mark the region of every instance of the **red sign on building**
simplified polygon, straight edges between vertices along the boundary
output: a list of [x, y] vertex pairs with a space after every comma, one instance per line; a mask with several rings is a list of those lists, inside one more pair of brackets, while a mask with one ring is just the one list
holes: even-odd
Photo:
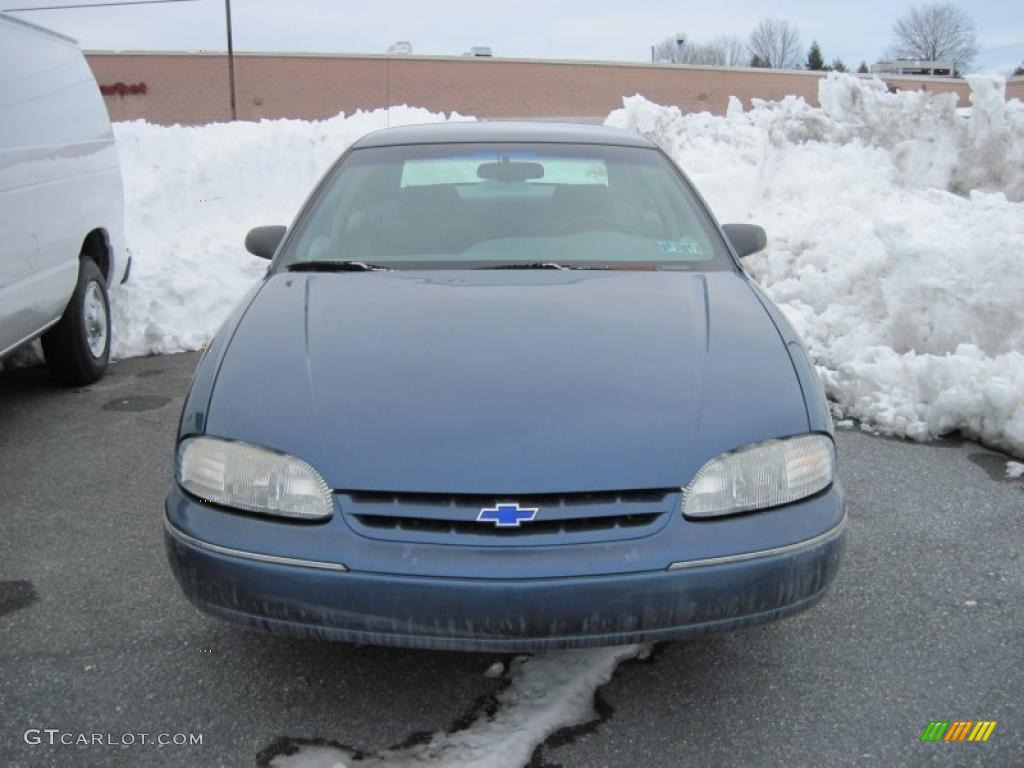
[[118, 82], [112, 85], [99, 85], [102, 95], [118, 95], [123, 98], [126, 94], [145, 94], [147, 91], [146, 83], [142, 82], [128, 85], [122, 82]]

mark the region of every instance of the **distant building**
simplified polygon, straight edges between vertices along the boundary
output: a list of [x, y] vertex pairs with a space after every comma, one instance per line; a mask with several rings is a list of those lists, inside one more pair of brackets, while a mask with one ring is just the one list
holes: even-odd
[[466, 56], [487, 58], [492, 57], [492, 50], [490, 46], [473, 46], [468, 52], [464, 54]]
[[950, 62], [907, 59], [896, 59], [891, 61], [879, 61], [871, 67], [871, 73], [879, 75], [892, 75], [899, 76], [903, 75], [920, 76], [955, 77], [955, 68]]
[[[243, 52], [234, 54], [237, 114], [242, 121], [285, 118], [312, 120], [403, 104], [488, 119], [555, 119], [603, 122], [611, 110], [622, 108], [623, 97], [639, 93], [659, 104], [675, 106], [686, 113], [726, 114], [733, 95], [748, 109], [753, 99], [778, 100], [792, 94], [816, 106], [822, 71], [731, 68], [626, 62], [527, 59], [504, 57], [289, 53]], [[231, 119], [227, 59], [223, 53], [147, 52], [87, 52], [87, 59], [102, 90], [112, 121], [144, 119], [152, 123], [194, 125]], [[884, 79], [892, 88], [957, 94], [960, 106], [968, 106], [970, 89], [965, 80], [949, 77], [884, 75]], [[1024, 77], [1007, 82], [1006, 97], [1024, 99]]]
[[387, 55], [411, 55], [413, 52], [413, 45], [408, 41], [397, 41], [389, 46], [387, 50]]

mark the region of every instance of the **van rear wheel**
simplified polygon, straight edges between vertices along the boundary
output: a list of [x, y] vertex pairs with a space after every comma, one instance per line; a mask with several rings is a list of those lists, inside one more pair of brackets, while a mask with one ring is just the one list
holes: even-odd
[[67, 385], [82, 385], [94, 382], [102, 376], [109, 360], [110, 344], [110, 318], [109, 301], [103, 276], [97, 265], [91, 259], [83, 258], [81, 263], [76, 287], [60, 321], [42, 337], [42, 345], [48, 367], [56, 380]]

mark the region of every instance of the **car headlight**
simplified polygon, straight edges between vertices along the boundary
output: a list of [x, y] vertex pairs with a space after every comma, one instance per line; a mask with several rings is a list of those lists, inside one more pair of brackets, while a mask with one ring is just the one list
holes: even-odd
[[835, 451], [831, 438], [820, 434], [810, 434], [790, 438], [770, 440], [723, 454], [706, 463], [697, 473], [684, 491], [683, 514], [690, 518], [706, 518], [774, 507], [790, 503], [814, 494], [826, 488], [833, 482], [835, 473]]
[[177, 449], [176, 476], [182, 487], [190, 493], [204, 500], [232, 508], [295, 519], [312, 520], [326, 519], [334, 513], [331, 490], [314, 468], [301, 459], [247, 443], [203, 436], [184, 439]]

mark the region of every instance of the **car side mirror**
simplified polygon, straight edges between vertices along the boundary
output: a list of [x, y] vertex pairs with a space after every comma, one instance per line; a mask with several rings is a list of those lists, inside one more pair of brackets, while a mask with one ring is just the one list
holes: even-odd
[[733, 223], [723, 225], [722, 229], [739, 257], [742, 258], [762, 250], [766, 247], [767, 239], [765, 230], [758, 225]]
[[247, 234], [245, 240], [245, 247], [253, 255], [266, 259], [272, 259], [288, 228], [281, 225], [269, 225], [253, 228]]

